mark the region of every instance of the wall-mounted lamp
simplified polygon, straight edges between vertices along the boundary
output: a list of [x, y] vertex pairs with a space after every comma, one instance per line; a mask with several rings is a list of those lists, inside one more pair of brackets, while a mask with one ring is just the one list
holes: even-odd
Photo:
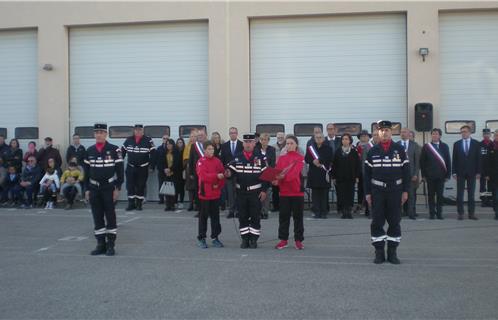
[[423, 62], [425, 62], [425, 58], [429, 53], [429, 49], [427, 48], [419, 48], [419, 55], [421, 55], [423, 59]]
[[53, 69], [53, 65], [51, 64], [45, 64], [42, 69], [46, 71], [52, 71]]

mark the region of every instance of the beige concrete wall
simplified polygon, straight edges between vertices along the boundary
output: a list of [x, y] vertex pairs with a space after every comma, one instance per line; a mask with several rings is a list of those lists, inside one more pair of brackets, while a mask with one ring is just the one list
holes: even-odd
[[[408, 125], [413, 127], [413, 106], [416, 102], [429, 101], [434, 103], [436, 118], [439, 102], [439, 61], [438, 12], [453, 10], [498, 10], [498, 1], [427, 2], [419, 1], [377, 2], [373, 1], [357, 2], [190, 2], [183, 1], [171, 2], [30, 2], [0, 2], [0, 29], [38, 28], [39, 95], [38, 99], [40, 136], [53, 136], [60, 145], [65, 146], [69, 143], [68, 38], [68, 27], [79, 25], [87, 25], [195, 20], [209, 20], [209, 129], [221, 131], [225, 136], [229, 125], [236, 125], [241, 131], [250, 130], [250, 86], [249, 43], [250, 20], [262, 18], [319, 15], [367, 14], [391, 12], [405, 13], [407, 18], [407, 41]], [[418, 54], [419, 47], [428, 47], [431, 52], [424, 63]], [[46, 63], [54, 64], [54, 70], [49, 72], [40, 69]], [[55, 123], [51, 120], [54, 114], [60, 115], [61, 119]]]

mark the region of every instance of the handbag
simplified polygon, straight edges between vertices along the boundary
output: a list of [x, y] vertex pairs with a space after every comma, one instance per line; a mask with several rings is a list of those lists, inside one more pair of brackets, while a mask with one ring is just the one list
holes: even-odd
[[174, 196], [175, 194], [175, 190], [174, 183], [171, 181], [164, 181], [162, 185], [159, 192], [161, 195]]

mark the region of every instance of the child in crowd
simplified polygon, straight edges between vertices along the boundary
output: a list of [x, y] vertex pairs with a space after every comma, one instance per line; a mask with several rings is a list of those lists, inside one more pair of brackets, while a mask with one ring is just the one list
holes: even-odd
[[57, 199], [57, 192], [60, 188], [60, 181], [55, 169], [51, 167], [49, 167], [40, 182], [41, 189], [40, 192], [44, 197], [44, 202], [46, 202], [46, 206], [45, 209], [53, 209], [55, 203]]
[[76, 197], [78, 194], [82, 194], [81, 184], [83, 181], [84, 177], [82, 173], [79, 169], [77, 162], [73, 160], [69, 163], [68, 168], [63, 174], [61, 178], [61, 183], [62, 185], [61, 190], [61, 194], [65, 198], [67, 203], [65, 209], [68, 210], [72, 208]]
[[2, 205], [11, 207], [16, 206], [19, 199], [19, 189], [20, 175], [17, 171], [15, 166], [12, 165], [8, 167], [6, 176], [2, 186]]

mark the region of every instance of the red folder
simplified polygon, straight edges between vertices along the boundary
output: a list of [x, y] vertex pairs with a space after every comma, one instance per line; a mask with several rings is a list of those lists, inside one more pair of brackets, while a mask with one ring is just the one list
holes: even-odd
[[277, 180], [277, 176], [283, 171], [280, 169], [273, 168], [271, 167], [267, 167], [260, 176], [259, 179], [263, 181], [271, 182], [275, 180]]

